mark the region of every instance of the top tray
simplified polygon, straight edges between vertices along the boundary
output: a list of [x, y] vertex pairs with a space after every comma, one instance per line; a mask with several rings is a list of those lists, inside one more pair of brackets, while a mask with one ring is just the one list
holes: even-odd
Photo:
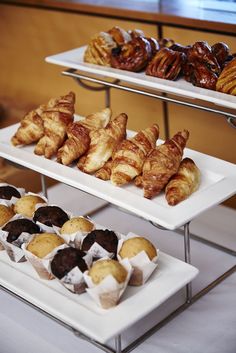
[[185, 81], [183, 78], [176, 81], [172, 81], [148, 76], [143, 72], [137, 73], [91, 64], [85, 63], [83, 60], [84, 53], [86, 46], [68, 51], [51, 56], [46, 57], [46, 61], [50, 63], [62, 66], [79, 70], [86, 73], [93, 74], [109, 78], [118, 79], [134, 85], [156, 90], [162, 92], [177, 95], [183, 97], [194, 99], [198, 99], [224, 107], [236, 109], [236, 97], [234, 96], [194, 86], [190, 83]]
[[[123, 187], [119, 187], [112, 185], [110, 181], [103, 181], [91, 175], [86, 174], [80, 171], [76, 166], [68, 167], [60, 164], [53, 160], [49, 160], [41, 156], [38, 156], [33, 153], [34, 145], [27, 146], [18, 148], [11, 145], [10, 139], [16, 131], [19, 125], [17, 124], [0, 130], [0, 156], [71, 186], [94, 195], [131, 212], [147, 220], [151, 221], [171, 230], [178, 228], [194, 218], [211, 207], [217, 205], [236, 193], [236, 165], [187, 148], [185, 150], [184, 156], [192, 158], [200, 169], [202, 178], [199, 189], [186, 200], [175, 206], [169, 206], [165, 198], [163, 193], [150, 200], [143, 197], [143, 191], [131, 183]], [[134, 132], [128, 131], [128, 136], [132, 136]], [[159, 139], [157, 143], [162, 143]]]

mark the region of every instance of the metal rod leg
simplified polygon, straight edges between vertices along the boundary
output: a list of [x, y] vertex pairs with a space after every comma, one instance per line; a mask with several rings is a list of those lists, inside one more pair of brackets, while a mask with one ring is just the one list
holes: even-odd
[[[168, 103], [165, 101], [162, 102], [163, 114], [164, 129], [165, 135], [165, 139], [169, 139], [170, 135], [169, 128], [169, 118], [168, 107]], [[167, 94], [163, 93], [163, 96], [166, 97], [166, 95]]]
[[119, 335], [115, 337], [115, 351], [116, 353], [120, 353], [122, 352], [121, 341], [121, 335]]
[[106, 108], [110, 108], [111, 103], [110, 94], [110, 87], [106, 87], [105, 94], [105, 102]]
[[42, 173], [41, 175], [40, 173], [41, 181], [42, 192], [45, 197], [48, 198], [47, 193], [47, 189], [45, 177]]
[[[184, 246], [185, 262], [189, 264], [191, 264], [190, 249], [190, 238], [189, 223], [186, 223], [184, 226]], [[189, 303], [191, 302], [192, 296], [192, 284], [191, 282], [186, 285], [186, 302]]]

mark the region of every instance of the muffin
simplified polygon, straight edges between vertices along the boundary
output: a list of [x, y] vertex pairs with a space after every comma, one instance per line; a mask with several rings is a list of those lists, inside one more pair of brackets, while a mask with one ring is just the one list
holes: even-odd
[[10, 200], [12, 197], [21, 198], [21, 194], [20, 193], [15, 187], [8, 185], [3, 185], [5, 186], [0, 186], [0, 199], [3, 199]]
[[65, 222], [69, 220], [67, 213], [57, 206], [42, 206], [37, 209], [34, 214], [33, 219], [35, 222], [39, 222], [45, 225], [50, 227], [54, 225], [61, 228]]
[[81, 248], [84, 251], [89, 251], [89, 250], [95, 242], [97, 243], [108, 252], [116, 254], [117, 250], [118, 240], [117, 236], [114, 232], [107, 229], [105, 230], [100, 229], [96, 229], [89, 233], [83, 240]]
[[38, 225], [37, 225], [32, 221], [28, 219], [23, 219], [25, 218], [21, 219], [17, 219], [9, 222], [1, 229], [4, 231], [8, 232], [8, 235], [6, 240], [10, 243], [11, 243], [16, 240], [20, 236], [22, 232], [25, 232], [30, 234], [39, 233], [40, 231], [40, 229]]
[[36, 256], [41, 259], [48, 255], [51, 252], [57, 247], [63, 244], [64, 244], [64, 240], [60, 237], [57, 235], [53, 233], [42, 233], [40, 234], [36, 234], [26, 247], [27, 250]]
[[35, 211], [35, 208], [36, 204], [45, 203], [45, 200], [42, 198], [36, 195], [25, 195], [18, 200], [17, 201], [14, 206], [14, 212], [22, 215], [28, 217], [32, 217]]
[[14, 215], [14, 211], [12, 210], [13, 209], [4, 205], [0, 205], [0, 227], [1, 227], [11, 219]]
[[131, 258], [135, 256], [141, 252], [141, 251], [145, 251], [149, 258], [151, 260], [157, 256], [157, 252], [156, 249], [152, 243], [147, 239], [143, 237], [133, 237], [124, 241], [119, 251], [119, 255], [122, 259], [127, 258]]
[[51, 270], [54, 276], [58, 278], [59, 279], [61, 279], [66, 275], [74, 268], [77, 266], [80, 270], [82, 272], [86, 271], [88, 268], [86, 263], [84, 259], [83, 258], [86, 254], [82, 251], [78, 249], [70, 247], [68, 247], [58, 251], [54, 257], [51, 263]]
[[85, 233], [91, 232], [94, 228], [94, 224], [90, 221], [87, 219], [83, 217], [74, 217], [64, 223], [60, 231], [61, 234], [71, 234], [77, 232], [87, 232]]
[[126, 269], [117, 261], [112, 259], [103, 259], [105, 260], [101, 260], [94, 262], [93, 266], [89, 270], [88, 274], [91, 278], [93, 283], [97, 285], [105, 278], [109, 275], [111, 275], [115, 278], [118, 283], [124, 283], [127, 277], [128, 273]]

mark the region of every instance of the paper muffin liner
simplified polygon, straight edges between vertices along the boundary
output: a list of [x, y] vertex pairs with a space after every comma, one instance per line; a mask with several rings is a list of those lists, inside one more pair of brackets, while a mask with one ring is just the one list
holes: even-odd
[[[21, 197], [25, 194], [25, 189], [23, 188], [18, 188], [15, 186], [11, 184], [5, 183], [0, 183], [0, 187], [5, 186], [10, 186], [14, 188], [20, 193]], [[0, 198], [0, 204], [2, 201], [6, 202], [7, 207], [8, 206], [10, 206], [14, 205], [17, 200], [19, 200], [19, 198], [13, 197], [9, 200], [3, 199]]]
[[94, 226], [92, 230], [88, 232], [80, 231], [79, 231], [72, 233], [65, 233], [63, 234], [60, 232], [61, 228], [54, 226], [53, 227], [54, 231], [60, 236], [64, 239], [65, 243], [73, 247], [80, 249], [81, 247], [82, 241], [86, 236], [88, 234], [92, 231], [96, 229], [96, 225], [95, 224], [90, 218], [81, 216], [76, 216], [72, 215], [71, 214], [70, 219], [76, 217], [80, 218], [84, 218], [90, 221], [93, 225]]
[[[60, 279], [59, 279], [55, 277], [66, 289], [73, 293], [77, 294], [81, 294], [85, 292], [86, 284], [84, 278], [83, 272], [76, 266], [62, 278]], [[89, 269], [92, 263], [92, 257], [90, 254], [86, 254], [83, 258]], [[68, 244], [65, 244], [60, 247], [60, 250], [70, 246], [66, 245]], [[49, 266], [49, 270], [51, 273], [51, 260]], [[55, 252], [54, 257], [56, 254]]]
[[123, 265], [127, 271], [127, 276], [125, 282], [119, 284], [116, 279], [111, 275], [106, 277], [97, 285], [94, 284], [91, 278], [88, 274], [88, 270], [84, 272], [84, 278], [87, 285], [86, 291], [97, 304], [104, 309], [108, 309], [113, 307], [117, 305], [122, 295], [127, 287], [131, 274], [133, 270], [132, 267], [127, 259], [120, 260], [121, 265]]
[[50, 280], [54, 278], [54, 275], [51, 273], [50, 268], [50, 262], [58, 250], [66, 244], [63, 244], [57, 247], [51, 252], [46, 256], [44, 258], [40, 258], [34, 255], [34, 254], [27, 250], [28, 245], [35, 235], [31, 235], [31, 236], [26, 243], [22, 244], [22, 249], [24, 253], [25, 257], [31, 264], [41, 279]]
[[[135, 286], [139, 286], [144, 284], [146, 282], [153, 272], [157, 267], [157, 261], [158, 257], [159, 249], [156, 249], [157, 255], [151, 261], [145, 251], [142, 251], [134, 257], [127, 259], [132, 267], [133, 271], [129, 281], [129, 285]], [[130, 232], [126, 236], [122, 236], [118, 243], [117, 256], [118, 260], [121, 262], [122, 258], [119, 256], [119, 252], [121, 248], [124, 241], [130, 238], [134, 237], [138, 237], [139, 235]]]
[[[61, 228], [53, 225], [52, 226], [48, 226], [38, 221], [36, 221], [36, 224], [41, 228], [43, 232], [52, 233], [56, 233], [61, 237], [62, 237], [60, 233], [57, 232], [60, 230], [60, 229]], [[61, 207], [60, 208], [68, 215], [69, 219], [72, 217], [72, 213], [63, 209], [62, 207], [54, 204], [37, 204], [35, 208], [35, 212], [38, 208], [42, 207], [53, 206]]]

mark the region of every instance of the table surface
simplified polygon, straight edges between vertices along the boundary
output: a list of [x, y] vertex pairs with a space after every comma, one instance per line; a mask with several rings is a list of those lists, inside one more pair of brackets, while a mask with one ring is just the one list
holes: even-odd
[[127, 19], [150, 23], [157, 23], [165, 25], [176, 26], [221, 32], [236, 35], [236, 13], [226, 11], [222, 11], [214, 9], [204, 8], [200, 5], [204, 2], [200, 0], [179, 0], [171, 1], [165, 0], [155, 1], [151, 0], [143, 1], [139, 0], [135, 1], [131, 0], [115, 0], [111, 1], [105, 0], [3, 0], [2, 3], [13, 4], [63, 10], [94, 15]]
[[[159, 351], [161, 353], [197, 353], [201, 352], [210, 353], [235, 353], [236, 341], [235, 331], [236, 327], [235, 309], [236, 303], [236, 273], [234, 273], [163, 328], [134, 350], [135, 353]], [[0, 291], [1, 304], [0, 309], [0, 330], [1, 352], [8, 353], [15, 353], [17, 348], [17, 353], [29, 352], [40, 353], [48, 352], [55, 353], [74, 353], [81, 352], [98, 353], [102, 351], [75, 336], [68, 330], [3, 291]], [[183, 236], [170, 231], [162, 231], [143, 220], [125, 213], [115, 208], [109, 206], [91, 216], [96, 222], [124, 233], [131, 231], [147, 236], [158, 244], [161, 250], [183, 260]], [[208, 238], [236, 250], [235, 233], [235, 211], [222, 206], [217, 206], [204, 213], [190, 224], [190, 230], [197, 234]], [[201, 271], [193, 283], [193, 292], [196, 293], [228, 269], [235, 265], [235, 257], [196, 241], [191, 240], [192, 263]], [[103, 201], [67, 186], [60, 184], [49, 189], [49, 201], [75, 213], [83, 214], [104, 204]], [[182, 290], [153, 312], [122, 335], [123, 348], [159, 320], [182, 303], [184, 299], [184, 290]], [[207, 328], [202, 324], [207, 322]]]

